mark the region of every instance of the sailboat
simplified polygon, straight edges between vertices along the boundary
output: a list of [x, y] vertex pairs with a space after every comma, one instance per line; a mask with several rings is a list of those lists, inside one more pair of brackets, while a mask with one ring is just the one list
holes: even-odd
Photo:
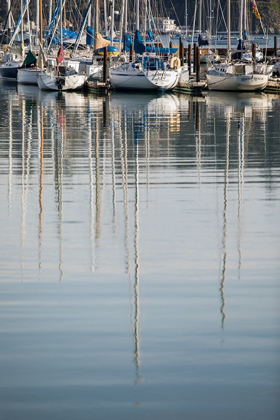
[[23, 61], [21, 57], [14, 57], [11, 61], [9, 60], [2, 65], [0, 67], [0, 78], [3, 79], [15, 81], [17, 80], [17, 73], [19, 68], [23, 63]]
[[168, 55], [176, 53], [177, 49], [165, 48], [157, 48], [153, 46], [145, 46], [140, 34], [139, 5], [139, 0], [137, 0], [136, 9], [136, 28], [134, 42], [134, 50], [136, 54], [139, 54], [135, 61], [127, 63], [126, 62], [111, 68], [110, 71], [110, 79], [111, 83], [115, 89], [146, 90], [171, 90], [178, 84], [182, 70], [180, 67], [180, 61], [178, 57], [173, 57], [169, 62]]
[[[85, 81], [85, 76], [82, 74], [78, 74], [74, 69], [63, 64], [65, 54], [63, 50], [62, 32], [62, 16], [60, 16], [60, 48], [59, 48], [56, 60], [57, 64], [56, 68], [54, 67], [48, 67], [45, 72], [40, 72], [37, 76], [37, 82], [40, 89], [45, 90], [61, 91], [82, 89], [84, 85]], [[60, 0], [60, 14], [62, 14], [63, 7], [62, 6], [62, 0]]]
[[174, 49], [164, 48], [161, 49], [152, 47], [145, 47], [145, 46], [141, 38], [140, 31], [136, 29], [134, 44], [134, 49], [136, 53], [142, 53], [135, 61], [119, 65], [110, 69], [110, 81], [114, 88], [119, 89], [146, 90], [171, 90], [178, 84], [182, 70], [180, 66], [179, 58], [173, 57], [169, 63], [162, 58], [156, 53], [169, 54]]
[[[225, 91], [262, 91], [267, 85], [269, 76], [262, 67], [260, 68], [256, 68], [253, 63], [251, 64], [239, 62], [235, 63], [229, 59], [227, 63], [216, 64], [209, 68], [206, 74], [208, 89], [210, 90]], [[227, 16], [228, 38], [228, 53], [230, 59], [231, 44], [230, 29], [230, 0], [227, 0]]]
[[[28, 55], [27, 56], [24, 63], [20, 69], [18, 69], [17, 76], [17, 83], [37, 85], [37, 75], [43, 71], [42, 66], [43, 68], [43, 58], [42, 60], [43, 53], [42, 49], [43, 39], [43, 26], [42, 21], [43, 23], [42, 14], [42, 0], [39, 0], [39, 6], [37, 12], [39, 15], [39, 19], [40, 35], [39, 40], [41, 49], [38, 57], [39, 65], [35, 67], [31, 67], [31, 64], [35, 63], [37, 59], [30, 49], [29, 53], [30, 57], [29, 63], [31, 61], [30, 67], [27, 65], [27, 61]], [[33, 63], [31, 60], [33, 57]]]
[[[24, 61], [25, 53], [24, 43], [23, 20], [25, 13], [27, 9], [27, 5], [26, 1], [23, 5], [23, 1], [21, 0], [20, 11], [21, 9], [20, 15], [17, 22], [11, 39], [9, 43], [9, 49], [10, 54], [5, 54], [6, 62], [0, 66], [0, 78], [9, 80], [16, 81], [18, 69], [21, 67]], [[21, 24], [21, 30], [20, 47], [16, 54], [11, 53], [12, 46], [15, 38], [19, 30]]]

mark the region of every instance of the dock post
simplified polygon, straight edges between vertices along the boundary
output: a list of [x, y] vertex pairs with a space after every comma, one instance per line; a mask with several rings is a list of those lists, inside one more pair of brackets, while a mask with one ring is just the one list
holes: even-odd
[[189, 76], [191, 76], [191, 57], [192, 51], [191, 44], [189, 44], [188, 47], [188, 62]]
[[198, 46], [196, 49], [196, 63], [197, 61], [196, 66], [196, 82], [200, 82], [200, 49]]
[[252, 57], [254, 61], [256, 57], [256, 45], [254, 42], [252, 45]]
[[277, 36], [274, 36], [274, 54], [276, 57], [277, 53]]
[[179, 39], [179, 57], [181, 65], [182, 66], [183, 66], [184, 60], [184, 54], [183, 43], [181, 37]]
[[131, 44], [130, 47], [129, 61], [132, 62], [133, 60], [133, 44]]
[[197, 55], [197, 47], [196, 43], [194, 43], [193, 50], [193, 62], [194, 66], [193, 67], [194, 73], [196, 73], [196, 69], [197, 61], [196, 57]]
[[107, 83], [108, 73], [108, 60], [107, 51], [107, 47], [104, 48], [103, 65], [103, 83]]

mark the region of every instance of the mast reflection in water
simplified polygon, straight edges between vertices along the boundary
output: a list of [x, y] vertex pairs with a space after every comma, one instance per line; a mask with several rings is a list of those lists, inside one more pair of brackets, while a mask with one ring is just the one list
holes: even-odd
[[274, 419], [279, 417], [279, 311], [279, 210], [280, 196], [279, 97], [248, 94], [219, 94], [211, 92], [203, 97], [169, 94], [164, 95], [113, 93], [105, 98], [81, 93], [46, 93], [30, 86], [1, 84], [2, 111], [0, 118], [0, 220], [1, 236], [0, 407], [1, 419], [46, 419], [64, 416], [68, 419], [142, 419], [147, 416], [156, 419], [204, 419], [206, 411], [208, 419]]

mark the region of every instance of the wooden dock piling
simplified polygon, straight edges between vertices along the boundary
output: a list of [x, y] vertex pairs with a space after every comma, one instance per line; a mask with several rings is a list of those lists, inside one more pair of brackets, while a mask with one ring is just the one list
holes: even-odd
[[130, 45], [129, 54], [129, 61], [132, 62], [133, 60], [133, 44]]
[[181, 66], [185, 65], [184, 64], [184, 47], [183, 42], [181, 36], [179, 39], [179, 57], [181, 62]]
[[256, 58], [256, 45], [254, 42], [252, 45], [252, 57], [254, 61]]
[[107, 51], [108, 53], [107, 47], [104, 48], [103, 65], [103, 83], [107, 84], [107, 81], [109, 73], [108, 58], [108, 56]]
[[193, 50], [193, 69], [195, 74], [196, 72], [196, 67], [197, 61], [196, 57], [197, 53], [197, 47], [196, 43], [194, 43]]
[[188, 47], [188, 64], [189, 74], [191, 77], [191, 57], [192, 51], [191, 44], [189, 44]]
[[274, 54], [276, 57], [277, 53], [277, 36], [274, 36]]
[[200, 82], [200, 49], [198, 46], [196, 49], [196, 81], [197, 83]]

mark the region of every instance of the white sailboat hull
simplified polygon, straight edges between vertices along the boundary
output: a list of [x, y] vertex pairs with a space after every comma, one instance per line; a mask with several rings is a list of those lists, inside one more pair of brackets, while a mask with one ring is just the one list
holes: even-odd
[[222, 74], [206, 73], [208, 89], [210, 90], [223, 91], [260, 91], [264, 89], [267, 85], [268, 81], [268, 75], [264, 74], [237, 75], [231, 74]]
[[75, 90], [82, 89], [84, 85], [85, 81], [84, 75], [75, 74], [59, 76], [52, 74], [42, 73], [37, 74], [37, 81], [39, 88], [43, 90], [64, 91]]
[[180, 69], [176, 70], [149, 70], [145, 71], [137, 68], [133, 69], [130, 65], [124, 64], [124, 65], [110, 71], [110, 81], [114, 88], [118, 89], [141, 90], [170, 90], [174, 88], [178, 83], [180, 75]]
[[29, 84], [38, 86], [37, 85], [37, 75], [40, 73], [42, 73], [42, 69], [37, 68], [35, 69], [18, 69], [17, 75], [17, 79], [18, 83], [23, 84]]

